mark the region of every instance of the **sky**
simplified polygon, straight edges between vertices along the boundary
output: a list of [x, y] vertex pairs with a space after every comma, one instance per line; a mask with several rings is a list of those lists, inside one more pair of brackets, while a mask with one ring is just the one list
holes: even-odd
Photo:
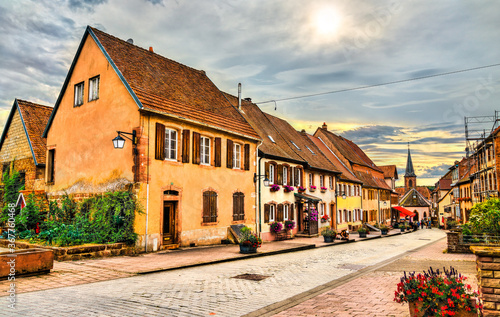
[[[251, 98], [265, 111], [287, 120], [297, 129], [312, 133], [325, 122], [330, 130], [355, 142], [379, 165], [397, 164], [400, 179], [397, 185], [402, 185], [409, 143], [418, 185], [432, 185], [445, 174], [451, 164], [465, 155], [464, 117], [492, 116], [499, 110], [500, 66], [483, 67], [500, 63], [500, 1], [443, 1], [271, 0], [234, 1], [226, 0], [35, 0], [0, 0], [0, 125], [2, 129], [15, 98], [52, 106], [56, 100], [87, 24], [124, 40], [132, 38], [135, 45], [147, 48], [152, 46], [156, 53], [197, 69], [205, 70], [210, 79], [222, 90], [237, 95], [237, 83], [242, 83], [242, 96]], [[489, 123], [474, 128], [490, 130], [493, 124]], [[365, 89], [351, 89], [376, 85]], [[471, 71], [456, 71], [479, 68]]]

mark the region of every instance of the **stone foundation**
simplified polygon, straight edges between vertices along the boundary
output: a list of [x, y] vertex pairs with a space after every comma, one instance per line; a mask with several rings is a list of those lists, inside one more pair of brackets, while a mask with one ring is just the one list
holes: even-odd
[[483, 317], [496, 316], [500, 316], [500, 247], [471, 246], [470, 249], [476, 256], [476, 262], [478, 274], [478, 281], [480, 297], [484, 306], [483, 309]]

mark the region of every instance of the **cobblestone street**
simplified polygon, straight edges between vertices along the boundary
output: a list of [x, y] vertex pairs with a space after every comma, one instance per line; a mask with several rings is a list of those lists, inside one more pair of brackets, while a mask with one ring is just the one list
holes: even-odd
[[[444, 231], [434, 230], [420, 230], [410, 234], [341, 245], [331, 248], [321, 248], [271, 256], [164, 272], [81, 285], [34, 292], [17, 295], [16, 315], [21, 316], [210, 316], [242, 316], [339, 279], [366, 268], [403, 255], [408, 255], [407, 251], [424, 246], [445, 236]], [[255, 281], [232, 278], [238, 275], [247, 273], [270, 276], [262, 281]], [[12, 311], [7, 308], [7, 297], [1, 299], [0, 311], [2, 316], [12, 316]], [[351, 294], [339, 307], [354, 305], [357, 299]], [[365, 284], [345, 285], [341, 289], [355, 289], [356, 285], [366, 289], [370, 279], [364, 279]], [[394, 273], [394, 280], [398, 279], [399, 273]], [[284, 314], [288, 316], [295, 316], [295, 313]], [[383, 298], [392, 302], [392, 297]], [[379, 272], [374, 272], [375, 278]]]

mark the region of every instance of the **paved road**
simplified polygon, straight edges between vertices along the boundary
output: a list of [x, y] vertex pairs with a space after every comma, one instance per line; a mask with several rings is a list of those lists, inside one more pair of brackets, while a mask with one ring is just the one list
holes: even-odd
[[[444, 231], [434, 230], [420, 230], [411, 234], [323, 248], [259, 258], [132, 277], [83, 285], [67, 287], [28, 293], [18, 294], [15, 313], [7, 307], [7, 297], [0, 298], [0, 316], [211, 316], [240, 316], [304, 292], [367, 267], [404, 254], [408, 251], [445, 237]], [[232, 277], [246, 273], [270, 276], [262, 281], [236, 279]]]

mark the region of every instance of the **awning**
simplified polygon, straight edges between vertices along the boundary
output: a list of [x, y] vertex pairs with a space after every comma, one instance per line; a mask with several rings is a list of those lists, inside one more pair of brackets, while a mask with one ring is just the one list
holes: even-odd
[[308, 201], [314, 202], [318, 202], [322, 201], [322, 199], [314, 196], [303, 193], [294, 193], [295, 198], [304, 199]]
[[393, 208], [399, 211], [401, 217], [405, 217], [407, 216], [414, 217], [416, 214], [400, 206], [395, 206], [391, 208]]

